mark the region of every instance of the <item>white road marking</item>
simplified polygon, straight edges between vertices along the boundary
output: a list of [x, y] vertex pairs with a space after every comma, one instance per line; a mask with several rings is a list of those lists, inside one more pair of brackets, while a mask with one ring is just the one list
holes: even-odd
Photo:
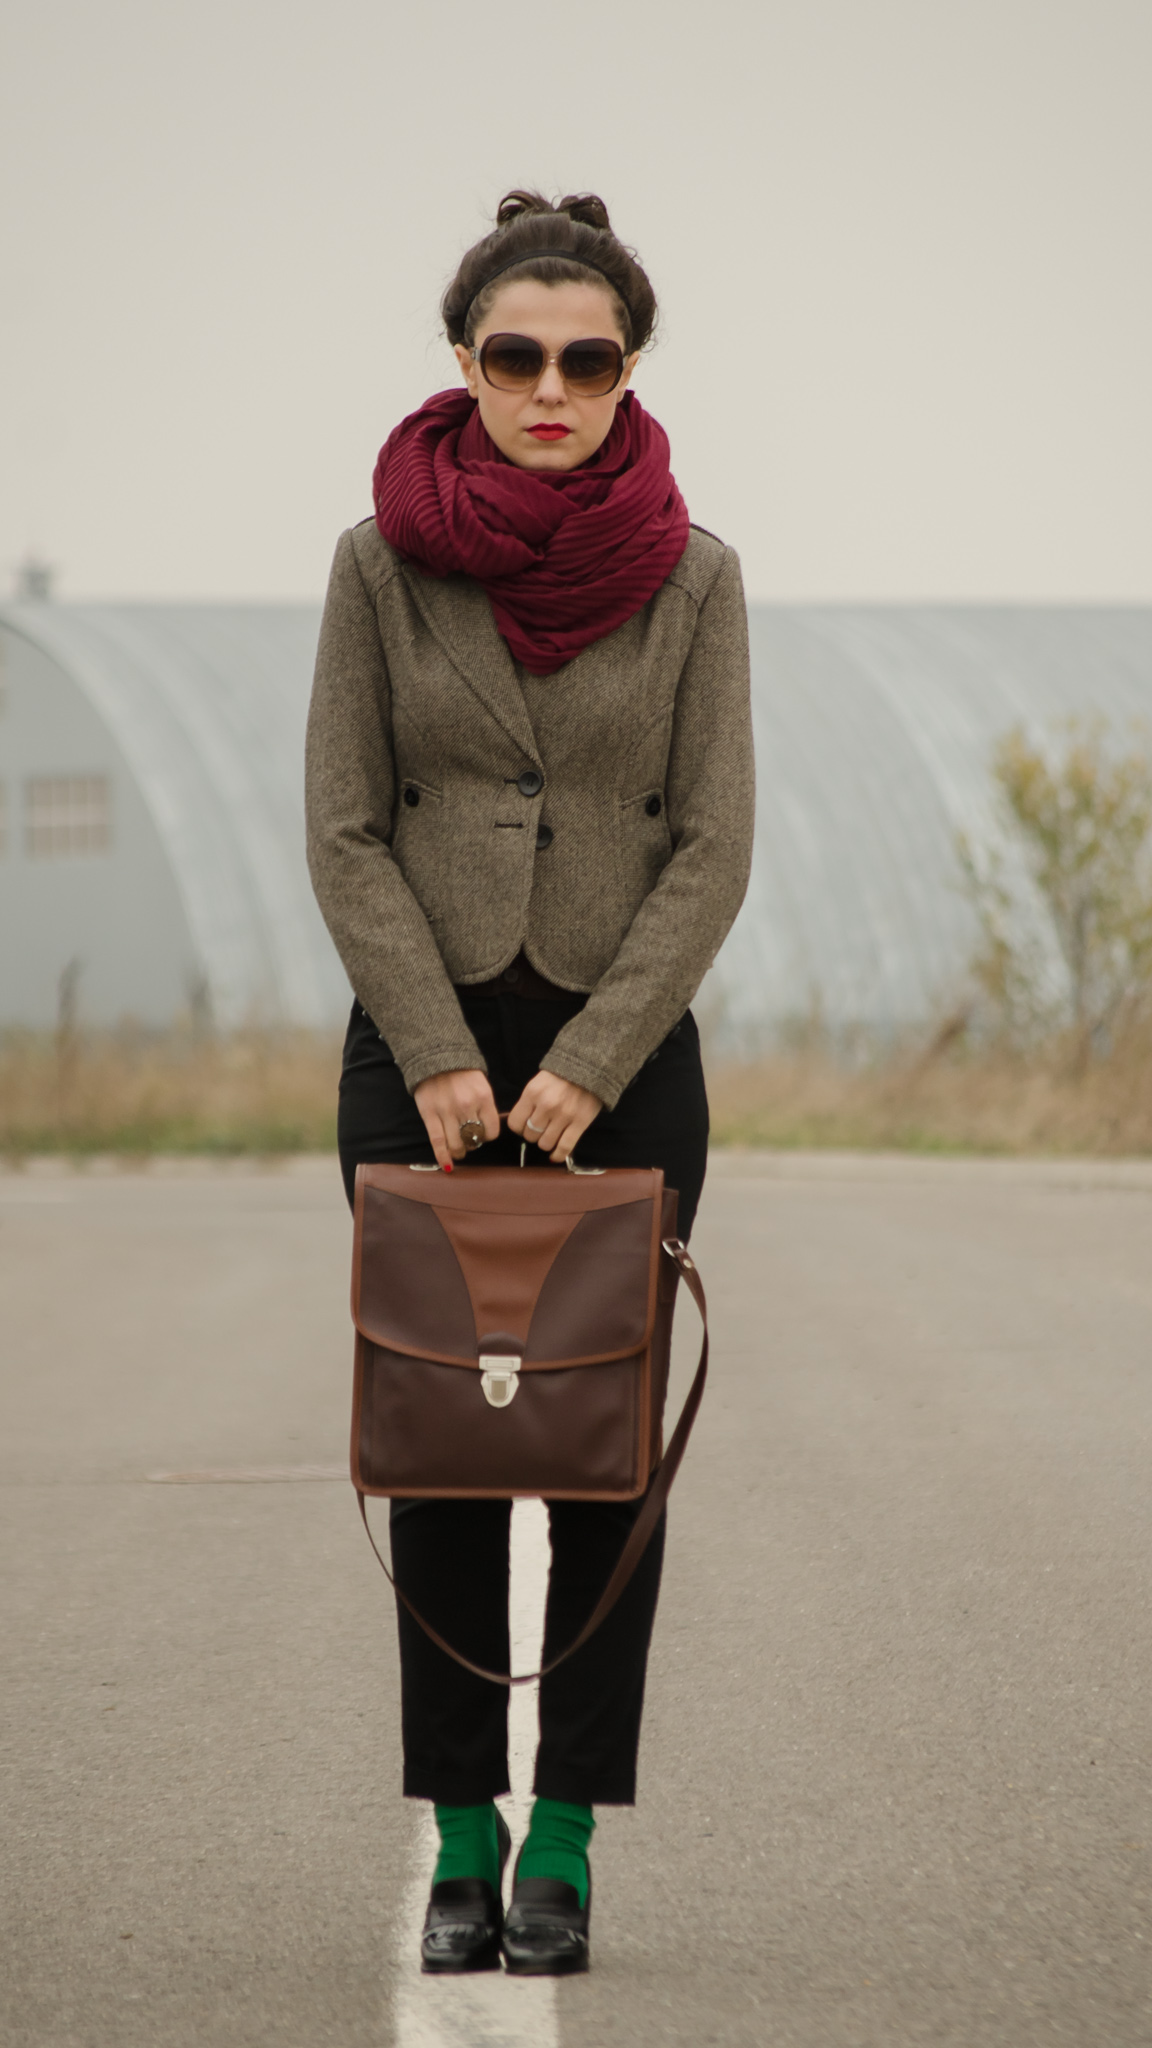
[[[394, 2023], [397, 2048], [558, 2048], [554, 1980], [509, 1978], [503, 1971], [454, 1978], [422, 1976], [420, 1969], [419, 1943], [438, 1843], [431, 1806], [424, 1808], [418, 1848], [399, 1916]], [[510, 1614], [513, 1670], [534, 1669], [539, 1659], [549, 1558], [546, 1508], [541, 1501], [514, 1502], [512, 1517]], [[511, 1796], [500, 1802], [513, 1835], [513, 1849], [504, 1883], [507, 1895], [512, 1861], [526, 1830], [531, 1804], [531, 1780], [538, 1734], [536, 1686], [512, 1688], [509, 1723]]]

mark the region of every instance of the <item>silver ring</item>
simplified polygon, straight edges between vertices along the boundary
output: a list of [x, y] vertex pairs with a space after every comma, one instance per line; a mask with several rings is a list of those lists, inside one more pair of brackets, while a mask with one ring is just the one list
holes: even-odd
[[538, 1134], [542, 1134], [546, 1127], [536, 1126], [529, 1118], [526, 1122], [526, 1129], [534, 1132]]

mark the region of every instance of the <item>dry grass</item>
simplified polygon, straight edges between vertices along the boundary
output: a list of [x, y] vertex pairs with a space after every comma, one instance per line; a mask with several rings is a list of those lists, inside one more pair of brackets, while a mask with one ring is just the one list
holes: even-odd
[[191, 1152], [268, 1154], [329, 1149], [335, 1146], [340, 1040], [301, 1032], [244, 1031], [221, 1039], [199, 1039], [186, 1033], [81, 1035], [10, 1033], [0, 1039], [0, 1153], [11, 1157], [45, 1152], [146, 1154]]
[[[999, 1050], [977, 1054], [946, 1034], [938, 1045], [849, 1070], [818, 1045], [742, 1067], [717, 1067], [710, 1076], [714, 1142], [730, 1145], [1033, 1154], [1152, 1154], [1152, 1029], [1131, 1036], [1106, 1060], [1080, 1071], [1064, 1045], [1029, 1060]], [[251, 1032], [200, 1040], [187, 1033], [62, 1036], [11, 1033], [0, 1039], [0, 1156], [17, 1157], [46, 1152], [142, 1156], [154, 1153], [266, 1154], [334, 1147], [340, 1040], [301, 1032]]]
[[1086, 1068], [1062, 1045], [1028, 1059], [998, 1049], [977, 1053], [954, 1048], [936, 1055], [904, 1054], [852, 1072], [816, 1049], [713, 1072], [710, 1082], [714, 1142], [731, 1145], [1015, 1154], [1135, 1155], [1152, 1153], [1152, 1038], [1132, 1039], [1107, 1059]]

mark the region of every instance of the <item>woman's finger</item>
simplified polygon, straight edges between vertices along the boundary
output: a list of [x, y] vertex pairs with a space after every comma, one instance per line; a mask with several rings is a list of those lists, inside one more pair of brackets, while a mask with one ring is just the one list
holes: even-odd
[[530, 1142], [536, 1142], [538, 1134], [536, 1130], [528, 1131], [526, 1122], [530, 1121], [539, 1126], [543, 1120], [537, 1112], [537, 1108], [534, 1101], [528, 1099], [527, 1092], [517, 1102], [508, 1116], [508, 1127], [515, 1135], [524, 1137]]
[[548, 1150], [555, 1163], [563, 1163], [574, 1148], [588, 1124], [578, 1111], [575, 1115], [561, 1115], [556, 1118], [549, 1134]]
[[551, 1164], [564, 1165], [574, 1149], [585, 1127], [576, 1122], [570, 1122], [564, 1126], [559, 1138], [550, 1152]]
[[490, 1087], [485, 1086], [481, 1077], [475, 1077], [467, 1099], [458, 1106], [458, 1123], [476, 1122], [482, 1125], [486, 1143], [499, 1136], [500, 1124], [494, 1097]]
[[580, 1113], [569, 1121], [563, 1133], [559, 1144], [552, 1156], [558, 1163], [562, 1163], [574, 1150], [580, 1140], [595, 1120], [594, 1115], [587, 1115]]
[[[525, 1135], [525, 1126], [526, 1120], [533, 1117], [533, 1099], [529, 1095], [527, 1087], [508, 1114], [508, 1127], [517, 1136]], [[534, 1140], [534, 1134], [528, 1133], [529, 1140]]]
[[500, 1135], [500, 1122], [494, 1099], [490, 1092], [486, 1100], [480, 1098], [468, 1109], [462, 1120], [479, 1123], [483, 1129], [485, 1142], [490, 1142]]
[[466, 1148], [460, 1136], [461, 1123], [466, 1120], [466, 1114], [456, 1109], [454, 1105], [450, 1104], [441, 1108], [439, 1112], [443, 1141], [453, 1159], [459, 1159], [465, 1156]]
[[[499, 1135], [500, 1128], [499, 1119], [493, 1103], [474, 1102], [460, 1107], [452, 1112], [451, 1129], [458, 1134], [462, 1127], [469, 1124], [478, 1124], [483, 1130], [483, 1142], [489, 1142]], [[460, 1150], [461, 1154], [477, 1148], [470, 1145], [466, 1147], [461, 1139]]]
[[429, 1110], [424, 1116], [424, 1123], [437, 1165], [448, 1172], [452, 1171], [452, 1160], [446, 1137], [442, 1120], [436, 1112]]
[[550, 1108], [545, 1104], [535, 1103], [524, 1126], [524, 1135], [545, 1151], [551, 1150], [569, 1119], [561, 1108]]

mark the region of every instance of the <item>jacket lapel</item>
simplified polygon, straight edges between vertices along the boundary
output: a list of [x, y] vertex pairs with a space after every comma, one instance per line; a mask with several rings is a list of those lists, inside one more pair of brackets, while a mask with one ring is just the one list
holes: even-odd
[[469, 686], [523, 752], [542, 766], [526, 705], [507, 645], [497, 630], [486, 593], [473, 579], [458, 574], [443, 578], [427, 575], [410, 563], [402, 564], [403, 577], [427, 626]]

